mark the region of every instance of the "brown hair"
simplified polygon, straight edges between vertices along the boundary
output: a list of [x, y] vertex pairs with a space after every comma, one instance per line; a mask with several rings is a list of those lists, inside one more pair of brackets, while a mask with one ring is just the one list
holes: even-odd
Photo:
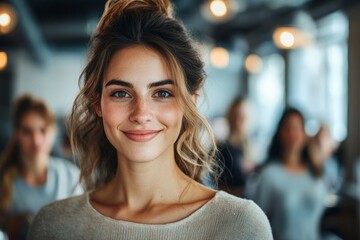
[[[109, 181], [115, 174], [117, 163], [116, 149], [110, 143], [105, 135], [102, 123], [102, 119], [98, 117], [94, 108], [99, 103], [101, 95], [103, 78], [112, 57], [117, 51], [133, 46], [140, 45], [147, 47], [161, 54], [167, 64], [178, 91], [179, 102], [184, 112], [181, 132], [175, 145], [175, 159], [178, 166], [184, 173], [197, 181], [201, 181], [203, 169], [205, 168], [211, 171], [212, 159], [216, 150], [215, 143], [211, 128], [206, 119], [198, 110], [190, 95], [196, 94], [204, 84], [205, 76], [204, 67], [199, 54], [195, 49], [191, 37], [182, 25], [172, 17], [172, 4], [166, 0], [133, 0], [127, 1], [123, 0], [113, 1], [107, 1], [106, 7], [95, 34], [92, 39], [88, 64], [80, 77], [81, 90], [75, 100], [69, 122], [69, 134], [74, 151], [80, 160], [81, 178], [87, 189], [93, 189]], [[210, 156], [202, 141], [205, 133], [210, 140], [212, 152]]]
[[[6, 211], [9, 207], [10, 202], [12, 194], [12, 185], [15, 178], [19, 173], [19, 169], [21, 165], [19, 147], [18, 143], [15, 137], [13, 137], [8, 144], [0, 158], [0, 212]], [[12, 121], [13, 127], [15, 131], [19, 129], [21, 124], [22, 119], [30, 112], [35, 112], [40, 116], [50, 125], [55, 125], [56, 121], [55, 116], [45, 102], [30, 95], [24, 95], [19, 97], [14, 104], [12, 117]]]
[[229, 129], [230, 133], [235, 131], [235, 129], [237, 118], [237, 110], [238, 106], [246, 103], [246, 99], [244, 97], [240, 96], [235, 98], [230, 106], [227, 114], [227, 118], [229, 125]]
[[[280, 138], [280, 132], [283, 126], [285, 121], [290, 117], [288, 116], [296, 115], [301, 119], [302, 123], [303, 130], [305, 133], [305, 120], [303, 114], [299, 110], [295, 108], [290, 107], [285, 109], [280, 119], [276, 129], [275, 133], [269, 146], [268, 153], [268, 158], [265, 163], [266, 164], [276, 161], [281, 161], [283, 152], [283, 147]], [[301, 152], [302, 162], [307, 166], [311, 173], [313, 177], [319, 177], [323, 174], [321, 165], [318, 164], [319, 160], [317, 154], [312, 150], [312, 146], [307, 142], [306, 142]]]

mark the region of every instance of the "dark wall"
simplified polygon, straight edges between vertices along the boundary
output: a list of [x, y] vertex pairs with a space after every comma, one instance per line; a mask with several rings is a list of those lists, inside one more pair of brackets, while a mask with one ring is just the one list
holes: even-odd
[[10, 115], [11, 111], [11, 107], [13, 84], [13, 74], [11, 68], [11, 66], [9, 66], [5, 69], [0, 71], [0, 152], [2, 151], [8, 140], [9, 136], [11, 132]]

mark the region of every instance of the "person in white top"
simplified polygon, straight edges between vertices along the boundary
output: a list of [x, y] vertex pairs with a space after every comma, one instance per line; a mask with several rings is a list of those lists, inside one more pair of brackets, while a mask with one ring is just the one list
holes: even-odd
[[78, 184], [80, 175], [79, 170], [74, 164], [67, 160], [56, 157], [50, 156], [56, 132], [56, 121], [55, 116], [51, 110], [42, 99], [27, 94], [18, 97], [15, 102], [13, 108], [13, 123], [14, 133], [7, 147], [0, 157], [0, 228], [6, 232], [10, 239], [25, 239], [26, 234], [28, 227], [28, 220], [36, 214], [41, 207], [54, 201], [83, 193], [82, 187]]
[[[197, 108], [196, 103], [200, 88], [204, 85], [205, 75], [202, 62], [187, 31], [172, 15], [172, 6], [168, 0], [119, 0], [107, 2], [105, 10], [92, 41], [90, 59], [83, 73], [83, 86], [74, 103], [69, 124], [71, 142], [79, 158], [82, 179], [89, 192], [85, 195], [56, 203], [44, 208], [35, 219], [29, 235], [29, 239], [86, 239], [90, 238], [103, 239], [221, 239], [247, 238], [256, 239], [273, 239], [267, 218], [255, 204], [246, 200], [236, 199], [226, 193], [219, 193], [200, 184], [204, 170], [212, 171], [212, 160], [215, 153], [215, 141], [210, 127], [206, 119]], [[213, 150], [209, 155], [209, 149], [203, 146], [201, 138], [205, 135], [212, 144]], [[202, 211], [205, 219], [210, 219], [213, 224], [200, 223]], [[222, 210], [221, 204], [229, 203], [227, 212]]]

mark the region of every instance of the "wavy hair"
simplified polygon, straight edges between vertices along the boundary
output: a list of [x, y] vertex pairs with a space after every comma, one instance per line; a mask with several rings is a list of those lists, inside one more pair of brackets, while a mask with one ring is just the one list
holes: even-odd
[[[97, 116], [95, 107], [100, 101], [102, 89], [103, 78], [112, 57], [115, 53], [123, 49], [138, 45], [144, 46], [160, 53], [164, 59], [175, 83], [179, 103], [184, 113], [180, 134], [175, 144], [175, 159], [178, 166], [186, 175], [200, 182], [204, 168], [212, 172], [213, 159], [216, 149], [215, 142], [211, 128], [205, 117], [201, 114], [192, 100], [192, 95], [197, 94], [204, 84], [205, 76], [204, 67], [199, 54], [194, 47], [192, 38], [180, 22], [172, 17], [172, 4], [166, 0], [109, 0], [106, 5], [104, 13], [98, 24], [97, 30], [92, 38], [91, 42], [88, 62], [79, 79], [80, 91], [74, 102], [73, 108], [68, 123], [70, 140], [75, 154], [80, 160], [81, 180], [87, 190], [94, 189], [110, 181], [115, 174], [117, 165], [117, 157], [116, 150], [107, 139], [103, 128], [102, 119]], [[210, 152], [203, 144], [204, 136], [211, 141]]]

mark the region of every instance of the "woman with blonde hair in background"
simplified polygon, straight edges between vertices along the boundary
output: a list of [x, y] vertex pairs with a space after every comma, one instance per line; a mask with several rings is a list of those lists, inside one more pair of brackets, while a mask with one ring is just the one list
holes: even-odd
[[13, 236], [26, 235], [26, 218], [20, 216], [31, 216], [37, 213], [41, 207], [53, 201], [65, 198], [74, 195], [79, 194], [83, 192], [79, 184], [77, 185], [79, 178], [79, 171], [75, 165], [66, 160], [51, 156], [50, 155], [54, 140], [56, 131], [56, 121], [55, 116], [44, 102], [41, 100], [29, 95], [25, 95], [18, 98], [14, 104], [13, 113], [13, 118], [14, 136], [1, 156], [0, 161], [0, 221], [2, 226], [12, 240]]
[[255, 166], [254, 161], [254, 150], [249, 137], [249, 104], [244, 97], [236, 97], [233, 101], [229, 108], [227, 115], [227, 118], [229, 126], [229, 135], [226, 142], [218, 144], [219, 154], [220, 152], [218, 159], [223, 170], [219, 178], [219, 189], [226, 191], [236, 196], [243, 196], [245, 184], [247, 176], [251, 173]]
[[206, 119], [195, 106], [199, 91], [204, 84], [205, 76], [201, 59], [184, 27], [171, 16], [172, 7], [170, 2], [165, 0], [120, 0], [107, 2], [105, 10], [92, 41], [89, 61], [83, 73], [83, 85], [79, 94], [75, 100], [69, 123], [71, 141], [80, 160], [81, 176], [88, 192], [80, 196], [57, 202], [44, 207], [36, 217], [30, 231], [30, 239], [215, 239], [272, 239], [270, 226], [264, 214], [253, 202], [236, 198], [223, 192], [217, 192], [202, 185], [203, 170], [211, 170], [214, 151], [209, 155], [209, 151], [202, 144], [201, 140], [205, 133], [214, 146], [213, 134]]

